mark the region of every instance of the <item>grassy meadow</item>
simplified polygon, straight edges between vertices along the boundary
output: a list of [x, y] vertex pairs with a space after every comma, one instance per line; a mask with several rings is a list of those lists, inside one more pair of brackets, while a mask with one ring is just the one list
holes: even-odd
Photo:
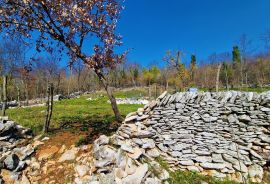
[[[51, 128], [58, 128], [62, 125], [66, 123], [77, 123], [98, 122], [112, 122], [114, 119], [114, 115], [111, 106], [108, 102], [107, 94], [101, 93], [91, 95], [84, 95], [79, 98], [72, 99], [68, 99], [60, 101], [54, 102], [54, 106], [51, 123]], [[43, 124], [45, 120], [45, 112], [46, 106], [40, 107], [18, 108], [12, 109], [8, 109], [6, 113], [9, 118], [19, 123], [23, 126], [30, 128], [36, 133], [38, 133], [42, 131]], [[144, 105], [128, 104], [122, 104], [118, 106], [123, 117], [125, 116], [130, 112], [136, 111], [138, 108]], [[115, 94], [117, 98], [134, 97], [138, 97], [143, 93], [140, 91], [130, 91], [126, 92], [116, 92]], [[86, 100], [91, 97], [94, 100]]]

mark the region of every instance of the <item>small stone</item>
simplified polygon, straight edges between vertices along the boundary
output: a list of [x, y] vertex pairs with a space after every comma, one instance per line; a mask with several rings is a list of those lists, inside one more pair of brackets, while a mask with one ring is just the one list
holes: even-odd
[[213, 153], [212, 156], [213, 162], [218, 163], [223, 163], [224, 161], [221, 154], [217, 154]]
[[263, 159], [259, 154], [252, 150], [250, 150], [251, 155], [260, 160], [264, 160]]
[[238, 160], [227, 154], [223, 154], [223, 159], [228, 162], [232, 164], [237, 164]]
[[110, 159], [102, 159], [104, 160], [99, 160], [94, 162], [95, 167], [100, 168], [102, 168], [112, 163], [112, 160]]
[[233, 168], [237, 170], [238, 171], [245, 173], [249, 172], [248, 171], [248, 170], [245, 164], [240, 161], [238, 163], [233, 165]]
[[2, 179], [6, 182], [4, 183], [11, 184], [15, 183], [15, 181], [18, 181], [18, 174], [15, 173], [5, 169], [2, 169], [1, 172]]
[[181, 157], [183, 155], [182, 152], [178, 151], [172, 151], [171, 154], [171, 156], [176, 157]]
[[203, 156], [199, 156], [194, 159], [196, 162], [203, 163], [208, 162], [212, 162], [212, 158], [210, 157]]
[[208, 151], [205, 151], [195, 150], [195, 153], [200, 156], [209, 156], [212, 154]]
[[78, 174], [81, 178], [82, 177], [86, 175], [89, 171], [90, 170], [88, 166], [84, 165], [77, 165], [76, 167], [75, 165], [75, 170]]
[[9, 170], [14, 170], [16, 169], [18, 165], [20, 160], [19, 161], [19, 157], [15, 154], [10, 154], [12, 155], [7, 156], [5, 160], [4, 161], [5, 168], [7, 168]]
[[28, 178], [23, 174], [22, 176], [21, 183], [24, 184], [31, 184]]
[[263, 142], [270, 143], [270, 136], [268, 136], [264, 134], [260, 135], [259, 136], [259, 137]]
[[121, 149], [125, 151], [130, 153], [134, 153], [134, 152], [133, 148], [129, 145], [125, 144], [122, 144], [121, 147]]
[[237, 120], [231, 113], [228, 117], [228, 121], [229, 123], [233, 123], [237, 121]]
[[125, 122], [130, 122], [136, 120], [138, 116], [136, 115], [132, 115], [134, 116], [127, 117], [125, 120]]
[[125, 183], [140, 184], [142, 183], [142, 181], [148, 170], [148, 163], [147, 165], [146, 163], [142, 165], [137, 168], [134, 174], [130, 175], [129, 175], [122, 180], [124, 184]]
[[150, 149], [155, 148], [155, 142], [151, 139], [147, 139], [149, 140], [143, 140], [144, 144], [143, 143], [142, 148], [146, 149]]
[[169, 176], [168, 170], [167, 172], [164, 168], [161, 173], [160, 173], [158, 177], [159, 177], [159, 179], [163, 181], [169, 179], [170, 175]]
[[242, 116], [238, 116], [239, 121], [244, 122], [250, 122], [251, 120], [251, 118], [249, 116], [245, 115], [240, 115]]
[[194, 164], [195, 163], [191, 160], [183, 160], [178, 162], [180, 163], [178, 164], [185, 166], [193, 166]]
[[44, 141], [42, 142], [49, 140], [51, 138], [47, 137], [45, 137], [40, 141]]
[[270, 108], [263, 107], [262, 109], [261, 107], [261, 111], [266, 112], [270, 112]]
[[226, 165], [225, 164], [217, 163], [200, 163], [200, 166], [205, 169], [216, 169], [220, 170], [226, 167]]
[[161, 156], [160, 155], [160, 154], [157, 148], [155, 148], [147, 150], [146, 154], [151, 157], [154, 158]]
[[71, 149], [66, 151], [66, 152], [62, 154], [63, 155], [59, 158], [58, 162], [70, 161], [75, 159], [78, 152], [78, 149], [74, 147], [74, 148]]
[[160, 179], [159, 181], [159, 179], [155, 177], [156, 178], [146, 178], [145, 183], [146, 184], [161, 184], [162, 183]]
[[101, 135], [96, 141], [95, 139], [95, 144], [100, 145], [105, 145], [109, 143], [109, 138], [107, 136], [103, 135]]
[[132, 158], [133, 159], [137, 160], [142, 154], [143, 153], [141, 149], [137, 147], [136, 147], [133, 149], [134, 153], [128, 153], [128, 156]]
[[145, 130], [142, 130], [137, 132], [132, 136], [139, 138], [150, 138], [155, 135], [155, 134], [149, 131]]
[[254, 182], [258, 182], [259, 179], [259, 183], [263, 178], [263, 173], [264, 175], [263, 170], [264, 169], [260, 166], [256, 164], [254, 165], [252, 165], [248, 167], [248, 172], [250, 177], [253, 183]]
[[187, 169], [190, 171], [194, 171], [199, 172], [200, 171], [198, 167], [194, 166], [187, 166]]
[[125, 178], [127, 175], [127, 173], [121, 169], [120, 168], [116, 168], [114, 171], [116, 177], [120, 179]]

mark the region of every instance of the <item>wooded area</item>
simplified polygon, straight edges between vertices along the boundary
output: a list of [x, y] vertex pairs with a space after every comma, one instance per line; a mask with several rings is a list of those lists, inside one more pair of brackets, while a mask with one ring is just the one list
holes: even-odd
[[[105, 71], [108, 82], [115, 88], [140, 87], [144, 87], [156, 85], [165, 89], [171, 88], [176, 91], [184, 91], [191, 87], [201, 88], [206, 90], [215, 91], [217, 82], [217, 72], [220, 66], [219, 79], [219, 89], [223, 90], [236, 89], [240, 89], [243, 87], [249, 87], [253, 88], [260, 87], [266, 87], [270, 85], [270, 51], [258, 54], [245, 54], [242, 47], [234, 46], [231, 53], [213, 54], [206, 60], [198, 62], [195, 55], [191, 55], [190, 62], [183, 62], [181, 56], [182, 51], [168, 51], [162, 60], [148, 67], [144, 67], [135, 62], [132, 62], [127, 60], [112, 68]], [[13, 40], [5, 40], [1, 45], [0, 50], [1, 70], [2, 76], [7, 76], [7, 97], [8, 101], [14, 100], [23, 101], [27, 105], [29, 99], [42, 98], [46, 97], [47, 86], [51, 83], [55, 86], [54, 93], [57, 94], [69, 95], [73, 92], [82, 91], [95, 91], [104, 88], [93, 70], [85, 65], [80, 61], [74, 62], [74, 64], [67, 66], [63, 65], [56, 53], [51, 54], [47, 56], [37, 56], [31, 59], [26, 59], [25, 55], [27, 48], [17, 41]], [[5, 97], [1, 95], [2, 101]], [[164, 65], [159, 68], [158, 65]], [[4, 78], [1, 77], [2, 83]], [[2, 95], [3, 87], [1, 87]]]

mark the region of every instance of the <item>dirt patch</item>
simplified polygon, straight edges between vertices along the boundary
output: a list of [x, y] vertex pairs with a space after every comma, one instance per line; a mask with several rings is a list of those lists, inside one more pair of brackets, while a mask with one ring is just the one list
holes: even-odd
[[[47, 183], [54, 184], [63, 184], [74, 183], [75, 178], [79, 177], [74, 168], [77, 165], [83, 165], [91, 163], [92, 155], [92, 147], [91, 143], [102, 134], [109, 135], [115, 132], [118, 128], [119, 124], [115, 122], [112, 123], [107, 121], [86, 121], [81, 123], [68, 122], [63, 125], [61, 129], [55, 130], [50, 134], [48, 140], [42, 141], [45, 144], [40, 145], [36, 151], [35, 157], [34, 166], [38, 165], [38, 173], [34, 176], [29, 176], [33, 171], [28, 172], [29, 174], [26, 174], [30, 177], [30, 181], [39, 183], [43, 184]], [[87, 166], [92, 169], [91, 165]]]
[[[68, 150], [75, 147], [75, 143], [79, 141], [80, 138], [86, 136], [86, 132], [74, 132], [66, 130], [67, 131], [59, 131], [50, 136], [50, 140], [44, 141], [45, 144], [40, 146], [37, 151], [35, 157], [40, 163], [40, 173], [38, 177], [38, 183], [53, 183], [57, 184], [68, 183], [73, 183], [75, 171], [74, 170], [74, 164], [76, 157], [74, 160], [70, 160], [65, 162], [58, 162], [59, 158]], [[78, 157], [81, 153], [79, 150], [77, 155]]]

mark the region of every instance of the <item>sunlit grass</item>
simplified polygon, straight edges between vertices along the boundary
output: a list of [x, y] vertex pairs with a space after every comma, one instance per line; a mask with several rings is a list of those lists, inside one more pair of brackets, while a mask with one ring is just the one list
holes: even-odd
[[[114, 115], [111, 106], [108, 102], [108, 98], [106, 96], [100, 97], [97, 95], [97, 99], [92, 101], [87, 100], [88, 96], [83, 96], [79, 98], [73, 99], [64, 100], [57, 102], [55, 102], [54, 107], [51, 123], [51, 128], [59, 128], [60, 124], [66, 122], [66, 121], [79, 122], [90, 120], [95, 120], [97, 119], [114, 121]], [[37, 133], [41, 131], [43, 124], [45, 120], [45, 106], [43, 107], [20, 108], [14, 109], [8, 109], [7, 114], [9, 117], [11, 119], [26, 127], [30, 128]], [[130, 112], [136, 111], [140, 107], [143, 105], [136, 105], [132, 104], [128, 105], [124, 104], [119, 106], [120, 111], [122, 116], [126, 116]], [[126, 95], [121, 94], [122, 97]]]

